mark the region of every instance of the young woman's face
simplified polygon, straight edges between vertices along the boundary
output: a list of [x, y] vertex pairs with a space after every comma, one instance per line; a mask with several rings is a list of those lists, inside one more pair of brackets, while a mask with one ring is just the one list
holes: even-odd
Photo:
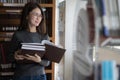
[[28, 22], [29, 26], [35, 27], [39, 25], [42, 19], [42, 15], [40, 9], [38, 8], [34, 8], [36, 9], [33, 9], [30, 13], [28, 17]]

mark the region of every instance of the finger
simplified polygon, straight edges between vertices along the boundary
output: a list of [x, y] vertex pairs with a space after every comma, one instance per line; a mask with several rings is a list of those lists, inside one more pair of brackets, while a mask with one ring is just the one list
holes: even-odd
[[33, 60], [35, 57], [36, 56], [32, 56], [28, 54], [26, 54], [24, 58], [29, 60]]
[[37, 54], [35, 54], [35, 56], [37, 60], [36, 62], [41, 62], [41, 57]]
[[32, 55], [26, 54], [24, 54], [28, 57], [34, 57]]
[[22, 56], [17, 55], [16, 57], [15, 55], [15, 59], [19, 60], [23, 60], [25, 58]]
[[20, 57], [17, 59], [22, 60], [25, 58]]
[[39, 55], [37, 54], [35, 54], [35, 57], [39, 57]]
[[16, 51], [14, 55], [15, 59], [19, 58], [18, 57], [17, 53]]
[[24, 59], [30, 60], [33, 59], [29, 56], [28, 55], [24, 56]]

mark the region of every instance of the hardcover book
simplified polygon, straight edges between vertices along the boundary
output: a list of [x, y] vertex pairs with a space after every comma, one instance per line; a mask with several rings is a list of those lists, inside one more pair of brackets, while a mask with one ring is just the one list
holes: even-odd
[[[26, 54], [34, 55], [37, 54], [43, 59], [44, 59], [54, 62], [59, 63], [63, 56], [65, 52], [65, 49], [61, 48], [57, 46], [53, 43], [49, 41], [45, 40], [44, 40], [40, 43], [22, 43], [21, 52], [19, 54], [25, 55]], [[21, 62], [25, 62], [24, 61], [26, 62], [27, 61], [25, 60]]]

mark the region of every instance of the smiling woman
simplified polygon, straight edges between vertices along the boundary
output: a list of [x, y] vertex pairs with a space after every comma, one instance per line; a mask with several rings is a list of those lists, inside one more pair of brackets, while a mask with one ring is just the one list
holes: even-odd
[[[47, 33], [45, 29], [46, 29], [44, 14], [41, 7], [40, 8], [39, 4], [32, 2], [28, 2], [30, 3], [27, 3], [23, 9], [22, 13], [20, 26], [18, 30], [14, 33], [11, 41], [13, 44], [11, 48], [11, 52], [14, 53], [14, 57], [16, 62], [16, 67], [14, 76], [14, 80], [37, 80], [35, 79], [40, 80], [46, 80], [45, 66], [48, 66], [50, 62], [50, 61], [43, 59], [37, 54], [35, 52], [35, 55], [29, 55], [29, 52], [27, 55], [23, 55], [17, 54], [21, 51], [19, 50], [21, 47], [21, 43], [41, 43], [42, 40], [49, 40], [48, 34]], [[26, 62], [25, 64], [23, 60], [28, 60], [33, 62], [28, 64]], [[22, 62], [24, 63], [19, 63]]]
[[29, 24], [28, 23], [29, 27], [34, 28], [33, 30], [35, 30], [35, 31], [32, 32], [36, 32], [36, 29], [35, 27], [39, 26], [40, 23], [42, 19], [42, 15], [40, 9], [39, 8], [35, 8], [35, 9], [31, 11], [27, 17], [28, 22]]

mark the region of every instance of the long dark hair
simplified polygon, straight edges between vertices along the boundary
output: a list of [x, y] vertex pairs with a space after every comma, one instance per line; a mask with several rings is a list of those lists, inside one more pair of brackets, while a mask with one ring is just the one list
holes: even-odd
[[38, 3], [34, 2], [29, 2], [26, 4], [25, 5], [23, 8], [21, 16], [20, 25], [19, 30], [27, 30], [28, 28], [28, 20], [26, 18], [33, 9], [38, 8], [40, 9], [42, 15], [42, 19], [40, 24], [39, 25], [38, 27], [37, 25], [37, 31], [42, 34], [46, 34], [47, 33], [46, 28], [46, 22], [44, 13], [41, 7]]

